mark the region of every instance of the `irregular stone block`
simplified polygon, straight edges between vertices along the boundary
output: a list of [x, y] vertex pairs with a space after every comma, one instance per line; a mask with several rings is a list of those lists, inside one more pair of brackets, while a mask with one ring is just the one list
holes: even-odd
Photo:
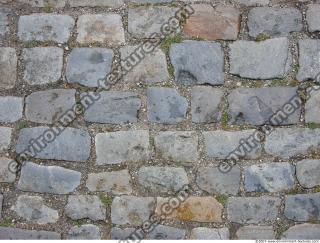
[[156, 240], [180, 240], [184, 239], [186, 232], [186, 230], [168, 226], [162, 225], [156, 225], [153, 230], [148, 234], [147, 239]]
[[236, 235], [237, 239], [242, 240], [266, 240], [275, 239], [275, 233], [272, 226], [242, 226], [244, 227], [240, 227], [236, 233]]
[[117, 8], [123, 5], [125, 1], [121, 0], [69, 0], [69, 5], [72, 7], [108, 7]]
[[228, 228], [214, 228], [196, 227], [198, 228], [193, 228], [191, 231], [190, 239], [197, 240], [228, 240], [230, 236], [229, 237], [229, 232]]
[[1, 7], [0, 10], [0, 38], [3, 37], [10, 32], [10, 22], [11, 24], [10, 16], [12, 13], [10, 9], [3, 7]]
[[320, 4], [311, 4], [307, 6], [309, 7], [308, 8], [306, 14], [306, 19], [308, 26], [308, 30], [311, 32], [320, 31]]
[[[8, 89], [13, 88], [16, 82], [17, 76], [17, 58], [16, 51], [14, 48], [4, 47], [0, 47], [0, 88], [3, 89]], [[0, 13], [0, 20], [1, 18], [1, 11]], [[1, 20], [0, 22], [0, 29], [1, 27]]]
[[305, 122], [308, 123], [320, 123], [320, 108], [318, 104], [320, 103], [320, 90], [316, 90], [311, 93], [309, 99], [307, 99], [305, 106]]
[[67, 237], [67, 239], [74, 240], [100, 240], [101, 238], [99, 227], [96, 226], [91, 224], [85, 224], [87, 225], [76, 226], [72, 227], [69, 231]]
[[0, 239], [7, 240], [56, 240], [61, 239], [61, 235], [58, 233], [50, 231], [43, 231], [29, 230], [16, 228], [8, 227], [0, 227]]
[[0, 122], [5, 122], [12, 123], [17, 121], [22, 118], [23, 108], [23, 98], [19, 97], [7, 96], [3, 96], [1, 97], [0, 98]]
[[314, 224], [304, 223], [306, 224], [301, 224], [290, 227], [287, 231], [284, 232], [282, 237], [281, 239], [303, 240], [312, 240], [319, 239], [320, 237], [320, 225], [318, 224]]
[[12, 169], [11, 165], [14, 164], [14, 160], [10, 159], [11, 158], [0, 157], [0, 183], [11, 183], [15, 182], [16, 176], [16, 175]]
[[0, 151], [4, 151], [9, 149], [11, 142], [12, 128], [8, 127], [0, 127]]
[[65, 6], [66, 0], [18, 0], [18, 2], [31, 5], [33, 7], [45, 7], [49, 6], [57, 8], [63, 8]]
[[264, 5], [268, 5], [270, 1], [271, 0], [235, 0], [235, 2], [248, 6]]
[[320, 160], [306, 160], [308, 159], [300, 161], [296, 164], [296, 175], [299, 183], [302, 187], [307, 188], [312, 188], [316, 186], [320, 185], [320, 176], [319, 178], [320, 170]]
[[1, 218], [2, 209], [3, 200], [3, 196], [1, 193], [0, 195], [0, 220], [2, 217]]
[[142, 229], [128, 228], [122, 228], [114, 227], [112, 228], [111, 229], [111, 239], [114, 240], [124, 240], [133, 239], [138, 240], [136, 239], [142, 240], [140, 239], [145, 239], [145, 234]]

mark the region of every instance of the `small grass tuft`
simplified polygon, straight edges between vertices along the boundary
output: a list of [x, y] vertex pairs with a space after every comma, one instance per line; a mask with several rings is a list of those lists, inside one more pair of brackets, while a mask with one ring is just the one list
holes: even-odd
[[318, 187], [317, 185], [314, 189], [313, 187], [313, 192], [318, 193], [320, 193], [320, 185]]
[[170, 77], [174, 77], [174, 69], [172, 65], [170, 64], [168, 64], [168, 72], [170, 76]]
[[308, 122], [307, 127], [311, 129], [315, 129], [320, 128], [320, 124], [314, 123], [309, 123]]
[[12, 219], [8, 218], [4, 219], [0, 221], [0, 226], [3, 227], [8, 227], [12, 225]]
[[22, 129], [28, 127], [28, 123], [25, 121], [18, 121], [16, 126], [17, 130], [21, 130]]
[[160, 45], [160, 48], [167, 54], [169, 52], [170, 46], [174, 43], [181, 43], [183, 39], [181, 34], [176, 34], [178, 35], [170, 36], [169, 36], [162, 41]]
[[79, 227], [82, 225], [86, 224], [86, 219], [77, 219], [79, 220], [75, 220], [75, 224]]
[[214, 198], [216, 198], [216, 200], [224, 206], [227, 202], [228, 198], [226, 195], [218, 195]]
[[43, 8], [43, 11], [46, 13], [52, 13], [53, 11], [53, 7], [50, 3], [46, 3]]
[[113, 200], [111, 196], [105, 195], [100, 195], [100, 199], [102, 203], [106, 206], [110, 206], [111, 205]]
[[295, 195], [300, 193], [299, 189], [298, 188], [294, 188], [290, 190], [286, 193], [289, 195]]
[[256, 37], [256, 41], [261, 42], [259, 41], [264, 41], [270, 38], [267, 34], [263, 33], [261, 33]]
[[226, 128], [228, 125], [229, 117], [228, 110], [229, 109], [225, 108], [221, 117], [221, 126], [222, 128]]

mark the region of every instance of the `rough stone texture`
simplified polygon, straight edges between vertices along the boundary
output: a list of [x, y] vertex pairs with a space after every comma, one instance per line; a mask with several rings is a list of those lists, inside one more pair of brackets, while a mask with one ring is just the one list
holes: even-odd
[[65, 208], [65, 214], [73, 220], [78, 219], [88, 218], [94, 221], [99, 220], [105, 220], [106, 216], [106, 208], [102, 202], [100, 200], [98, 196], [90, 195], [70, 195], [68, 198], [68, 202]]
[[12, 123], [17, 121], [22, 118], [23, 108], [23, 98], [19, 97], [7, 96], [1, 96], [0, 99], [0, 122], [5, 122]]
[[189, 182], [187, 174], [183, 168], [169, 167], [141, 167], [138, 173], [138, 181], [140, 185], [152, 193], [157, 195], [160, 193], [175, 193], [179, 191], [183, 186], [188, 184]]
[[248, 17], [248, 21], [249, 35], [256, 38], [260, 34], [265, 34], [272, 37], [277, 36], [287, 36], [292, 32], [296, 32], [301, 31], [303, 27], [302, 22], [302, 15], [298, 9], [294, 8], [276, 8], [263, 7], [259, 8], [254, 8], [249, 11]]
[[26, 98], [25, 102], [26, 104], [25, 113], [27, 120], [38, 123], [42, 123], [53, 124], [59, 121], [64, 114], [68, 111], [72, 111], [76, 103], [75, 96], [76, 90], [72, 89], [68, 90], [69, 89], [52, 89], [54, 90], [39, 91], [33, 93]]
[[82, 44], [99, 43], [107, 43], [113, 45], [117, 45], [121, 44], [125, 42], [125, 38], [124, 31], [121, 19], [121, 16], [117, 14], [113, 14], [109, 13], [109, 14], [84, 15], [80, 16], [77, 23], [77, 31], [78, 35], [77, 37], [77, 41]]
[[297, 107], [291, 106], [290, 112], [284, 112], [278, 113], [279, 110], [283, 111], [287, 111], [285, 108], [285, 104], [292, 103], [290, 102], [294, 97], [298, 102], [300, 99], [297, 92], [298, 89], [294, 87], [272, 87], [270, 88], [241, 88], [233, 90], [228, 97], [230, 123], [242, 125], [244, 124], [261, 125], [265, 124], [280, 125], [296, 124], [300, 121], [301, 105]]
[[151, 122], [169, 124], [175, 124], [181, 122], [186, 118], [186, 114], [188, 106], [188, 102], [184, 97], [180, 95], [176, 89], [171, 88], [155, 87], [151, 87], [153, 88], [148, 88], [147, 93], [147, 112], [148, 120]]
[[320, 225], [318, 224], [314, 224], [304, 223], [306, 224], [301, 224], [290, 227], [287, 231], [284, 232], [282, 237], [281, 239], [303, 240], [318, 240], [320, 237]]
[[109, 73], [110, 73], [114, 54], [111, 49], [103, 48], [74, 48], [71, 52], [68, 58], [66, 70], [66, 78], [68, 82], [73, 83], [78, 83], [85, 86], [92, 87], [99, 87], [99, 80], [106, 78]]
[[265, 240], [270, 239], [268, 240], [275, 239], [275, 233], [272, 226], [244, 226], [240, 228], [239, 228], [236, 234], [237, 239], [242, 240], [258, 240], [260, 239]]
[[125, 1], [121, 0], [69, 0], [69, 3], [71, 7], [108, 7], [117, 8], [123, 5]]
[[[320, 105], [319, 107], [320, 101], [320, 90], [316, 90], [316, 91], [311, 92], [309, 99], [307, 99], [305, 106], [305, 122], [308, 123], [320, 123]], [[318, 88], [320, 88], [319, 85]]]
[[149, 4], [162, 3], [168, 3], [174, 1], [172, 0], [130, 0], [130, 2], [138, 4], [147, 4], [151, 3]]
[[87, 225], [76, 226], [72, 227], [69, 231], [67, 237], [67, 239], [74, 240], [100, 240], [101, 238], [99, 227], [96, 226], [91, 224], [85, 224]]
[[124, 228], [124, 229], [116, 227], [112, 227], [114, 228], [111, 228], [111, 239], [114, 240], [118, 240], [139, 239], [143, 239], [145, 238], [145, 234], [142, 229], [128, 228]]
[[80, 185], [81, 173], [76, 171], [71, 170], [56, 166], [43, 166], [35, 164], [30, 162], [26, 162], [22, 167], [19, 181], [17, 187], [19, 190], [26, 191], [43, 193], [62, 194], [67, 194], [73, 192]]
[[192, 41], [188, 40], [181, 43], [172, 44], [170, 50], [170, 59], [174, 69], [175, 80], [180, 83], [185, 85], [206, 84], [216, 85], [220, 85], [224, 83], [224, 55], [220, 44], [211, 42], [201, 41]]
[[247, 41], [240, 40], [235, 42], [230, 45], [230, 74], [238, 75], [244, 78], [255, 79], [266, 79], [281, 78], [288, 72], [292, 62], [292, 57], [289, 51], [289, 43], [287, 38], [276, 38], [263, 41], [259, 42]]
[[7, 240], [56, 240], [61, 239], [61, 235], [58, 233], [50, 231], [43, 231], [29, 230], [16, 228], [6, 227], [0, 227], [0, 239]]
[[311, 188], [320, 185], [320, 176], [319, 178], [320, 172], [320, 160], [310, 160], [306, 159], [306, 160], [299, 161], [296, 165], [296, 175], [299, 183], [302, 187], [307, 188]]
[[231, 222], [240, 223], [244, 223], [248, 224], [253, 223], [265, 223], [275, 221], [278, 215], [278, 211], [281, 202], [279, 198], [267, 196], [262, 196], [258, 197], [232, 197], [228, 199], [227, 206], [227, 210], [228, 218]]
[[73, 18], [69, 16], [65, 15], [49, 14], [31, 14], [33, 15], [20, 16], [18, 26], [18, 35], [21, 41], [52, 41], [60, 43], [64, 43], [68, 41], [71, 32], [74, 26], [75, 22]]
[[3, 196], [4, 195], [0, 194], [0, 220], [2, 217], [1, 215], [2, 211], [3, 197]]
[[[20, 154], [28, 150], [35, 158], [48, 159], [59, 160], [74, 161], [85, 162], [89, 158], [90, 154], [90, 148], [91, 140], [90, 136], [88, 132], [80, 129], [70, 128], [71, 127], [66, 128], [62, 131], [62, 127], [55, 127], [51, 128], [41, 126], [43, 127], [25, 128], [20, 130], [18, 138], [16, 145], [16, 152]], [[45, 141], [44, 144], [47, 146], [39, 151], [35, 149], [29, 148], [31, 139], [36, 139], [41, 136], [45, 139], [40, 139], [39, 143]]]
[[138, 120], [138, 112], [141, 107], [141, 100], [137, 93], [128, 91], [103, 91], [99, 93], [100, 98], [85, 110], [84, 117], [85, 120], [90, 122], [103, 123], [117, 124], [126, 123], [136, 123]]
[[63, 8], [65, 6], [66, 0], [18, 0], [18, 2], [31, 5], [33, 7], [47, 7], [48, 5], [52, 7], [59, 8]]
[[88, 174], [88, 178], [86, 184], [87, 188], [91, 191], [98, 191], [107, 192], [118, 195], [121, 194], [131, 194], [132, 190], [131, 184], [130, 183], [131, 178], [128, 170], [122, 170], [120, 171], [105, 172], [93, 174], [95, 173]]
[[4, 151], [8, 149], [11, 143], [12, 128], [6, 127], [0, 127], [0, 152]]
[[4, 37], [4, 36], [10, 32], [10, 25], [11, 21], [10, 20], [11, 10], [7, 8], [1, 7], [0, 10], [0, 38]]
[[303, 155], [307, 154], [309, 149], [319, 150], [320, 146], [320, 129], [295, 128], [279, 128], [273, 130], [272, 133], [267, 136], [266, 135], [265, 150], [268, 154], [278, 156], [284, 158], [288, 158], [293, 156], [302, 154]]
[[148, 239], [155, 240], [180, 240], [184, 239], [186, 232], [186, 230], [168, 226], [162, 225], [157, 225], [147, 236], [146, 238]]
[[140, 130], [134, 131], [123, 131], [97, 134], [95, 140], [97, 158], [96, 163], [100, 165], [107, 164], [118, 164], [124, 162], [134, 162], [132, 163], [142, 162], [147, 160], [149, 156], [149, 135], [148, 131]]
[[320, 193], [316, 193], [312, 194], [307, 194], [287, 195], [285, 198], [285, 204], [284, 215], [289, 219], [296, 221], [305, 221], [320, 220], [320, 213], [319, 215], [320, 207]]
[[246, 166], [244, 169], [245, 182], [244, 185], [246, 191], [251, 192], [279, 192], [284, 190], [288, 190], [292, 189], [295, 185], [295, 181], [294, 177], [295, 173], [295, 167], [288, 163], [265, 163], [263, 164], [254, 165], [250, 166]]
[[320, 4], [311, 4], [310, 6], [309, 4], [306, 14], [306, 19], [308, 26], [308, 30], [311, 32], [320, 31]]
[[233, 0], [236, 2], [240, 4], [242, 4], [248, 6], [254, 6], [261, 5], [265, 6], [263, 5], [268, 5], [270, 1], [271, 0]]
[[204, 139], [205, 144], [206, 152], [208, 156], [214, 158], [225, 159], [229, 156], [232, 151], [238, 151], [237, 156], [250, 159], [259, 158], [261, 154], [261, 143], [255, 143], [256, 147], [252, 148], [252, 150], [247, 153], [247, 151], [240, 141], [243, 139], [246, 139], [252, 136], [255, 132], [255, 130], [230, 131], [219, 131], [213, 131], [203, 132]]
[[211, 228], [199, 227], [197, 228], [193, 228], [191, 231], [190, 239], [199, 240], [228, 240], [230, 236], [229, 237], [229, 232], [228, 228]]
[[22, 195], [18, 197], [16, 204], [11, 207], [11, 210], [15, 211], [19, 217], [21, 217], [26, 220], [33, 223], [42, 224], [54, 223], [57, 222], [58, 218], [59, 218], [58, 211], [51, 208], [47, 206], [46, 205], [41, 197], [37, 196], [32, 196]]
[[187, 19], [183, 29], [185, 33], [191, 36], [203, 38], [207, 40], [235, 40], [237, 39], [240, 27], [240, 13], [238, 9], [231, 7], [218, 6], [214, 8], [210, 5], [204, 4], [199, 5], [193, 5], [194, 13]]
[[111, 207], [111, 219], [113, 224], [123, 225], [127, 225], [127, 224], [135, 226], [141, 226], [143, 222], [149, 219], [155, 204], [155, 200], [153, 198], [149, 197], [122, 196], [120, 197], [114, 197]]
[[203, 190], [211, 194], [218, 194], [237, 195], [239, 191], [240, 187], [240, 169], [238, 166], [234, 166], [228, 173], [223, 173], [216, 167], [200, 167], [197, 172], [196, 182], [199, 187]]
[[[0, 47], [0, 89], [8, 89], [13, 88], [16, 82], [17, 76], [17, 58], [16, 51], [14, 48], [4, 47]], [[0, 22], [0, 29], [1, 27], [1, 20]], [[1, 12], [0, 14], [0, 19], [1, 17]]]
[[195, 132], [185, 131], [175, 131], [177, 132], [169, 131], [165, 131], [154, 137], [154, 141], [156, 153], [157, 156], [171, 161], [177, 162], [188, 163], [192, 163], [197, 161], [199, 157], [198, 148], [198, 137]]
[[15, 181], [16, 175], [12, 169], [11, 171], [11, 167], [10, 165], [14, 164], [14, 160], [10, 159], [11, 158], [0, 157], [0, 183], [12, 183]]
[[58, 81], [61, 77], [62, 70], [63, 64], [63, 49], [56, 47], [34, 47], [36, 48], [23, 49], [23, 57], [25, 65], [24, 75], [23, 78], [28, 84], [33, 85], [41, 85], [51, 83]]

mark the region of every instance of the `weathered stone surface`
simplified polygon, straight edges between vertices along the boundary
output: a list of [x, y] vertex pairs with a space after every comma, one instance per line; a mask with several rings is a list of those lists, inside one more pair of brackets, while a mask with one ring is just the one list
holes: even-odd
[[134, 131], [123, 131], [107, 133], [103, 133], [97, 134], [95, 139], [97, 159], [96, 161], [98, 165], [109, 164], [118, 164], [124, 162], [142, 162], [147, 160], [149, 156], [149, 135], [148, 131], [140, 130]]
[[295, 173], [295, 167], [288, 163], [263, 163], [265, 164], [260, 164], [249, 166], [244, 167], [245, 184], [245, 190], [249, 192], [277, 192], [294, 188], [295, 181], [294, 177]]
[[33, 93], [27, 97], [25, 102], [26, 104], [25, 112], [27, 120], [38, 123], [43, 123], [52, 124], [58, 122], [64, 114], [68, 111], [72, 111], [76, 103], [75, 100], [75, 96], [76, 90], [72, 89], [69, 90], [65, 89], [52, 89], [54, 90], [39, 91]]
[[172, 44], [170, 50], [170, 59], [174, 69], [175, 80], [180, 83], [185, 85], [206, 84], [216, 85], [220, 85], [224, 83], [224, 55], [220, 44], [211, 42], [201, 41], [192, 41], [188, 40], [181, 43]]
[[9, 26], [11, 21], [10, 20], [10, 16], [11, 12], [10, 9], [2, 7], [0, 9], [0, 37], [2, 37], [9, 33], [10, 32], [10, 28]]
[[288, 230], [283, 233], [282, 239], [302, 240], [315, 240], [320, 238], [320, 225], [318, 224], [314, 224], [304, 223], [306, 224], [301, 224], [290, 227]]
[[237, 195], [239, 191], [240, 187], [240, 169], [238, 166], [234, 166], [228, 173], [223, 173], [216, 167], [200, 167], [198, 170], [196, 180], [197, 185], [203, 190], [211, 194], [218, 194]]
[[[16, 145], [16, 152], [20, 154], [26, 152], [24, 151], [29, 151], [33, 157], [37, 158], [46, 159], [60, 160], [73, 161], [85, 162], [89, 158], [90, 154], [91, 139], [88, 132], [80, 129], [70, 128], [55, 127], [51, 128], [42, 126], [42, 127], [27, 128], [21, 129], [18, 138]], [[39, 146], [44, 149], [38, 150], [36, 148], [32, 149], [28, 148], [31, 146], [30, 141], [32, 139], [36, 140], [39, 136], [41, 138], [35, 146]], [[40, 144], [45, 144], [45, 148]]]
[[27, 162], [22, 166], [20, 178], [17, 187], [19, 190], [26, 191], [43, 193], [62, 194], [67, 194], [74, 191], [80, 185], [81, 173], [76, 171], [71, 170], [56, 166], [42, 166], [29, 162]]
[[130, 0], [130, 2], [138, 4], [149, 4], [162, 3], [166, 3], [174, 1], [172, 0]]
[[281, 202], [279, 198], [266, 196], [259, 197], [232, 197], [228, 199], [227, 206], [227, 210], [228, 218], [231, 222], [242, 223], [265, 223], [270, 222], [276, 220]]
[[88, 178], [86, 184], [87, 188], [91, 191], [95, 191], [110, 192], [110, 193], [119, 195], [120, 194], [131, 194], [132, 190], [131, 183], [130, 185], [130, 180], [131, 178], [128, 170], [122, 170], [120, 171], [105, 172], [93, 174], [95, 173], [88, 174]]
[[157, 225], [147, 236], [146, 238], [148, 239], [155, 240], [180, 240], [184, 239], [186, 232], [186, 230], [168, 226], [162, 225]]
[[0, 183], [12, 183], [15, 181], [16, 175], [12, 169], [11, 171], [11, 166], [13, 162], [14, 164], [14, 160], [10, 159], [11, 158], [0, 157]]
[[318, 85], [318, 90], [316, 90], [310, 93], [310, 97], [307, 100], [305, 106], [305, 122], [308, 123], [320, 123], [320, 105], [319, 107], [320, 101], [320, 92], [319, 88], [320, 88]]
[[6, 227], [0, 227], [0, 239], [7, 240], [50, 240], [56, 240], [61, 239], [61, 235], [58, 233], [50, 231], [43, 231], [29, 230], [16, 228]]
[[229, 232], [228, 228], [214, 228], [196, 227], [198, 228], [193, 228], [191, 231], [190, 239], [199, 240], [228, 240], [229, 238]]
[[122, 196], [120, 197], [115, 197], [112, 203], [111, 208], [111, 220], [113, 224], [123, 225], [127, 225], [127, 224], [135, 226], [141, 226], [143, 222], [149, 219], [155, 204], [155, 200], [153, 198], [149, 197]]
[[275, 233], [272, 226], [244, 226], [240, 228], [239, 228], [236, 234], [237, 239], [242, 240], [257, 240], [262, 239], [266, 240], [267, 239], [272, 240], [270, 239], [275, 239]]
[[21, 41], [52, 41], [60, 43], [64, 43], [68, 41], [71, 32], [74, 26], [75, 22], [73, 18], [69, 16], [65, 15], [49, 14], [31, 14], [33, 15], [20, 16], [18, 27], [18, 35]]
[[116, 45], [124, 43], [125, 41], [124, 31], [122, 23], [121, 16], [117, 14], [113, 14], [108, 14], [84, 15], [79, 17], [77, 24], [77, 31], [78, 35], [77, 37], [77, 41], [82, 44], [99, 43], [105, 43], [112, 44]]
[[[8, 89], [13, 88], [16, 82], [17, 76], [17, 59], [16, 50], [13, 48], [5, 47], [1, 47], [0, 50], [0, 89]], [[0, 22], [0, 29], [1, 27], [1, 20]]]
[[172, 88], [152, 87], [153, 88], [148, 88], [147, 93], [147, 115], [150, 122], [170, 124], [175, 124], [183, 121], [186, 117], [186, 115], [188, 104], [187, 100], [177, 92], [177, 90]]
[[114, 54], [111, 49], [103, 48], [74, 48], [71, 52], [68, 58], [66, 69], [66, 78], [68, 82], [73, 83], [78, 83], [85, 86], [92, 87], [98, 87], [99, 83], [98, 81], [105, 78], [110, 73]]
[[256, 142], [254, 147], [250, 147], [251, 150], [248, 151], [244, 146], [243, 143], [240, 143], [242, 139], [247, 139], [251, 137], [255, 134], [255, 130], [231, 131], [233, 132], [225, 131], [216, 131], [202, 132], [205, 139], [205, 144], [206, 152], [209, 157], [222, 159], [226, 159], [233, 151], [237, 151], [236, 153], [239, 157], [248, 158], [256, 158], [260, 157], [261, 153], [261, 143]]
[[264, 41], [258, 42], [246, 41], [240, 40], [235, 42], [230, 45], [230, 74], [238, 75], [244, 78], [257, 79], [266, 79], [281, 78], [289, 71], [292, 61], [292, 57], [289, 51], [289, 43], [287, 38], [275, 38]]
[[320, 4], [311, 4], [310, 6], [309, 4], [306, 14], [306, 19], [308, 26], [308, 30], [311, 32], [320, 31]]
[[0, 151], [4, 151], [8, 149], [11, 143], [11, 140], [12, 128], [6, 127], [0, 127]]
[[98, 196], [92, 195], [70, 195], [68, 198], [68, 202], [65, 208], [65, 214], [73, 220], [78, 219], [88, 218], [95, 221], [98, 220], [105, 220], [106, 216], [106, 208], [100, 200]]
[[303, 155], [307, 154], [309, 149], [319, 150], [320, 146], [320, 129], [295, 128], [279, 128], [273, 130], [272, 133], [267, 136], [266, 135], [265, 150], [268, 154], [278, 156], [284, 158], [288, 158], [297, 155]]
[[0, 99], [0, 122], [7, 122], [12, 123], [17, 121], [22, 118], [23, 106], [23, 98], [19, 97], [7, 96], [1, 96]]
[[123, 80], [126, 82], [135, 83], [139, 82], [152, 83], [157, 83], [167, 81], [169, 78], [169, 74], [167, 68], [167, 64], [166, 57], [162, 50], [158, 48], [154, 50], [149, 54], [138, 54], [141, 46], [135, 45], [137, 46], [125, 46], [120, 49], [123, 70], [130, 71], [123, 76]]
[[222, 217], [223, 206], [213, 197], [197, 197], [191, 196], [181, 203], [178, 208], [175, 209], [170, 207], [171, 210], [166, 210], [167, 207], [163, 206], [168, 203], [170, 199], [158, 197], [157, 200], [157, 204], [155, 212], [158, 215], [165, 215], [167, 219], [175, 219], [183, 221], [208, 222], [222, 222], [221, 215]]
[[57, 222], [58, 218], [59, 218], [58, 211], [53, 209], [49, 207], [43, 202], [43, 198], [36, 196], [35, 196], [22, 195], [18, 197], [16, 204], [11, 207], [11, 210], [15, 211], [19, 217], [21, 217], [30, 222], [40, 224], [44, 224], [53, 223]]
[[31, 5], [33, 7], [45, 7], [49, 6], [57, 8], [61, 8], [65, 6], [66, 0], [18, 0], [18, 2]]
[[4, 195], [0, 194], [0, 220], [2, 217], [1, 215], [2, 211], [3, 197], [3, 196]]
[[296, 221], [303, 221], [320, 220], [320, 193], [315, 193], [313, 194], [303, 194], [289, 195], [285, 197], [285, 204], [284, 215], [289, 219]]
[[69, 0], [69, 5], [72, 7], [111, 7], [116, 8], [121, 6], [125, 3], [124, 2], [123, 0]]
[[319, 178], [320, 172], [320, 160], [310, 160], [306, 159], [306, 160], [299, 161], [296, 165], [296, 175], [299, 183], [302, 187], [307, 188], [311, 188], [320, 185], [320, 176]]
[[189, 163], [196, 162], [199, 157], [198, 146], [198, 137], [196, 132], [188, 131], [167, 131], [159, 133], [159, 135], [155, 136], [154, 140], [156, 155], [160, 157], [171, 161]]
[[124, 240], [133, 239], [137, 240], [138, 239], [140, 240], [145, 238], [145, 234], [141, 228], [136, 229], [134, 228], [122, 228], [114, 227], [112, 228], [111, 229], [111, 239], [114, 240]]
[[248, 6], [264, 5], [268, 5], [270, 1], [271, 0], [233, 0], [236, 2], [240, 4], [242, 4]]
[[138, 112], [141, 107], [141, 100], [137, 93], [128, 91], [101, 91], [99, 94], [101, 97], [85, 110], [84, 117], [85, 120], [90, 122], [103, 123], [117, 124], [126, 123], [136, 123], [138, 120]]
[[69, 231], [67, 237], [67, 239], [74, 240], [100, 240], [101, 238], [99, 227], [96, 226], [91, 224], [85, 224], [87, 225], [76, 226], [72, 227]]

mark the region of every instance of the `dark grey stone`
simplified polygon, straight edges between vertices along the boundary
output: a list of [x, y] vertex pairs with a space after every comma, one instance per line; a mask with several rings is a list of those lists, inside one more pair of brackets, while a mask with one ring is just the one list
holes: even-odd
[[308, 8], [306, 14], [306, 19], [308, 26], [308, 30], [311, 32], [320, 31], [320, 4], [311, 4], [307, 6], [309, 7]]
[[5, 122], [12, 123], [17, 121], [22, 118], [23, 108], [23, 98], [21, 97], [6, 96], [2, 96], [1, 98], [0, 96], [0, 122]]
[[320, 160], [310, 160], [307, 159], [297, 162], [296, 167], [296, 175], [299, 183], [302, 187], [307, 188], [312, 188], [320, 185], [320, 176], [319, 178], [320, 172]]
[[76, 226], [72, 227], [69, 231], [67, 237], [67, 239], [74, 240], [100, 240], [101, 238], [99, 227], [96, 226], [91, 224], [85, 224], [87, 225]]
[[156, 240], [180, 240], [184, 239], [186, 232], [186, 230], [168, 226], [162, 225], [157, 225], [152, 231], [148, 233], [147, 238], [147, 239]]
[[272, 226], [253, 226], [249, 225], [251, 226], [245, 226], [241, 227], [237, 230], [236, 235], [237, 239], [242, 240], [260, 240], [258, 239], [264, 240], [268, 240], [275, 239], [275, 233]]
[[193, 228], [191, 231], [190, 239], [199, 240], [228, 240], [229, 238], [230, 237], [228, 228], [214, 228], [196, 227], [198, 228]]
[[43, 231], [29, 230], [16, 228], [6, 227], [0, 227], [0, 239], [7, 240], [56, 240], [61, 239], [61, 235], [58, 233], [50, 231]]
[[122, 228], [113, 227], [111, 230], [111, 239], [114, 240], [130, 240], [128, 239], [136, 240], [140, 240], [145, 238], [145, 232], [143, 232], [143, 230], [139, 228], [138, 229], [134, 228], [126, 228], [122, 229]]
[[318, 224], [314, 224], [304, 223], [306, 224], [301, 224], [290, 227], [287, 231], [284, 232], [281, 238], [281, 239], [304, 240], [318, 240], [320, 237], [320, 225]]
[[4, 47], [0, 47], [0, 88], [3, 89], [8, 89], [13, 88], [16, 82], [17, 76], [17, 58], [16, 51], [14, 48]]

